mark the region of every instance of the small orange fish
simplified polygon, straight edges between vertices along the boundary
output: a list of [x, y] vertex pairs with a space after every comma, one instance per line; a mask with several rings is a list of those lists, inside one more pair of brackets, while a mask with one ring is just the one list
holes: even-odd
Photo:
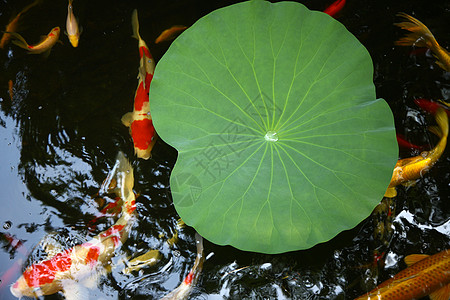
[[11, 36], [10, 32], [15, 32], [17, 28], [20, 17], [25, 13], [31, 8], [41, 2], [41, 0], [37, 0], [25, 7], [22, 11], [17, 14], [15, 18], [10, 21], [7, 25], [0, 41], [0, 48], [3, 49], [9, 41]]
[[138, 87], [135, 94], [133, 111], [125, 114], [121, 120], [124, 125], [130, 128], [130, 132], [133, 140], [135, 152], [138, 158], [149, 159], [151, 156], [151, 152], [157, 138], [157, 135], [155, 130], [150, 112], [149, 94], [150, 84], [153, 77], [155, 66], [155, 62], [144, 40], [140, 37], [137, 10], [134, 10], [132, 16], [132, 24], [134, 35], [132, 36], [139, 40], [138, 44], [140, 56], [140, 64], [138, 76]]
[[9, 94], [11, 101], [13, 101], [14, 91], [13, 85], [14, 87], [14, 85], [12, 80], [9, 80], [8, 83], [8, 88]]
[[333, 17], [334, 17], [342, 10], [346, 3], [346, 0], [337, 0], [334, 2], [324, 10], [324, 14], [325, 13]]
[[440, 141], [432, 150], [423, 152], [417, 156], [398, 160], [394, 168], [393, 174], [390, 183], [384, 196], [390, 198], [397, 196], [396, 186], [400, 184], [404, 184], [408, 182], [419, 178], [433, 166], [443, 153], [446, 147], [449, 128], [448, 118], [446, 113], [443, 108], [439, 108], [436, 113], [435, 117], [438, 127], [430, 127], [430, 131], [431, 131], [440, 137]]
[[74, 15], [73, 10], [73, 6], [72, 4], [73, 0], [69, 0], [68, 3], [68, 13], [66, 23], [66, 27], [67, 33], [69, 40], [73, 47], [77, 47], [79, 42], [80, 35], [81, 33], [79, 29], [78, 23]]
[[193, 266], [191, 270], [185, 278], [183, 282], [174, 290], [162, 298], [161, 300], [169, 300], [184, 299], [188, 299], [188, 297], [197, 282], [203, 267], [203, 264], [205, 259], [203, 251], [204, 251], [203, 244], [203, 238], [197, 233], [195, 234], [197, 250], [197, 255]]
[[447, 249], [431, 256], [422, 254], [416, 254], [410, 255], [405, 258], [405, 262], [408, 267], [391, 278], [385, 281], [368, 293], [355, 299], [356, 300], [386, 300], [384, 299], [397, 300], [418, 299], [429, 295], [432, 300], [448, 300], [450, 297], [450, 250]]
[[155, 41], [156, 45], [157, 44], [164, 41], [168, 41], [173, 39], [179, 34], [183, 31], [187, 29], [189, 27], [182, 25], [175, 25], [170, 28], [163, 31], [158, 37]]
[[58, 42], [60, 34], [60, 27], [54, 27], [46, 37], [39, 43], [35, 45], [29, 45], [21, 35], [13, 32], [9, 32], [12, 38], [16, 38], [12, 42], [18, 46], [29, 51], [30, 54], [38, 54], [50, 51], [53, 46]]
[[423, 23], [411, 16], [405, 13], [399, 13], [396, 15], [402, 17], [410, 21], [393, 24], [399, 27], [406, 30], [411, 31], [408, 35], [395, 42], [396, 45], [405, 46], [410, 46], [425, 47], [429, 48], [437, 59], [436, 64], [446, 71], [450, 71], [450, 54], [447, 50], [440, 46], [431, 32]]

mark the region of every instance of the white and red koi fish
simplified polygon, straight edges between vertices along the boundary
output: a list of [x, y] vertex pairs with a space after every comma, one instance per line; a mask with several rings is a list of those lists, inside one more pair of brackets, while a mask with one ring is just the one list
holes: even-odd
[[81, 33], [76, 19], [73, 12], [73, 6], [72, 4], [73, 0], [69, 0], [68, 3], [68, 13], [66, 21], [66, 29], [69, 40], [73, 47], [77, 47], [79, 42], [80, 35]]
[[60, 34], [60, 27], [54, 27], [46, 37], [42, 39], [40, 43], [33, 45], [29, 45], [21, 35], [17, 33], [13, 32], [8, 32], [13, 39], [14, 37], [13, 43], [18, 46], [29, 51], [30, 54], [40, 54], [46, 52], [48, 53], [54, 45], [58, 42]]
[[203, 251], [203, 238], [196, 232], [195, 239], [196, 237], [197, 255], [194, 264], [191, 270], [185, 278], [183, 282], [174, 290], [162, 298], [162, 300], [175, 300], [187, 299], [193, 288], [196, 284], [203, 268], [203, 264], [205, 259]]
[[83, 288], [78, 284], [88, 280], [97, 274], [107, 269], [111, 258], [114, 254], [115, 250], [127, 239], [129, 231], [135, 219], [134, 212], [136, 208], [135, 203], [135, 196], [132, 189], [134, 184], [133, 170], [130, 164], [123, 154], [119, 152], [115, 165], [104, 185], [108, 186], [113, 176], [117, 181], [117, 188], [115, 192], [119, 194], [123, 201], [122, 215], [112, 227], [94, 237], [89, 241], [58, 253], [49, 259], [32, 265], [25, 270], [22, 275], [10, 288], [12, 294], [17, 297], [27, 296], [28, 297], [38, 297], [53, 294], [63, 290], [67, 299], [88, 299], [80, 296]]
[[153, 77], [155, 66], [154, 60], [145, 42], [139, 35], [139, 26], [137, 10], [134, 10], [132, 16], [133, 37], [135, 37], [139, 42], [140, 64], [138, 78], [139, 79], [138, 86], [135, 94], [133, 111], [125, 114], [122, 118], [122, 122], [125, 126], [130, 127], [130, 131], [133, 141], [136, 155], [140, 158], [147, 159], [151, 157], [151, 151], [156, 141], [157, 136], [153, 125], [152, 118], [150, 113], [149, 94], [150, 83]]

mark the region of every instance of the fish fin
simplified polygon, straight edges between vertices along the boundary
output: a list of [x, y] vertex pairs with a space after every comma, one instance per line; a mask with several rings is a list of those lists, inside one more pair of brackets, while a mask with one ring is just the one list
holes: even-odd
[[442, 137], [442, 133], [441, 129], [437, 126], [430, 126], [428, 127], [428, 131], [429, 131], [439, 137]]
[[132, 37], [133, 37], [139, 40], [141, 39], [139, 32], [139, 27], [138, 14], [137, 9], [134, 9], [132, 13], [132, 23], [133, 33]]
[[125, 114], [124, 114], [121, 119], [121, 121], [126, 127], [130, 127], [133, 121], [133, 112], [129, 112]]
[[393, 198], [397, 196], [397, 192], [395, 187], [388, 187], [388, 188], [385, 193], [384, 196], [385, 197], [389, 198]]
[[404, 182], [401, 184], [405, 187], [412, 187], [416, 185], [416, 180], [411, 180], [409, 181]]
[[78, 300], [89, 299], [89, 292], [87, 288], [78, 282], [72, 279], [67, 279], [65, 280], [61, 280], [63, 289], [63, 292], [66, 300]]
[[450, 284], [447, 284], [447, 285], [436, 291], [435, 291], [429, 295], [429, 298], [432, 300], [446, 300], [450, 299]]
[[408, 267], [415, 263], [424, 259], [430, 256], [426, 254], [413, 254], [405, 257], [404, 260]]
[[18, 46], [24, 49], [27, 49], [28, 51], [28, 44], [25, 40], [20, 34], [13, 32], [4, 32], [10, 34], [10, 36], [14, 38], [11, 42]]
[[394, 44], [401, 46], [409, 46], [426, 47], [431, 49], [438, 45], [433, 35], [429, 29], [421, 22], [413, 17], [405, 13], [400, 12], [396, 15], [404, 18], [409, 21], [393, 24], [403, 29], [412, 32], [401, 38]]
[[440, 130], [442, 134], [440, 137], [446, 136], [445, 137], [449, 136], [448, 135], [449, 129], [448, 117], [447, 114], [443, 108], [439, 108], [436, 113], [435, 118]]

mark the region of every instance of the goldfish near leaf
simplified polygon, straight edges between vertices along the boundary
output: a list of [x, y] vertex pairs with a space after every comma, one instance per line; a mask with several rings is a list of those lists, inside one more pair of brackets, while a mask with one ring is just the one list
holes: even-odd
[[168, 41], [173, 39], [179, 34], [183, 31], [187, 29], [189, 27], [182, 25], [175, 25], [165, 30], [156, 38], [155, 43], [156, 44], [160, 43], [164, 41]]
[[450, 250], [447, 249], [431, 256], [422, 254], [418, 254], [410, 255], [405, 258], [405, 262], [408, 267], [397, 274], [393, 277], [383, 282], [370, 292], [354, 300], [383, 300], [387, 299], [394, 300], [418, 299], [429, 295], [432, 300], [448, 300], [450, 297]]
[[133, 37], [137, 38], [139, 42], [138, 42], [140, 57], [140, 64], [138, 76], [138, 87], [135, 94], [133, 111], [125, 114], [122, 118], [122, 123], [126, 126], [130, 128], [130, 132], [133, 140], [135, 152], [139, 158], [147, 159], [151, 157], [151, 151], [156, 141], [157, 135], [153, 126], [152, 118], [150, 113], [149, 94], [150, 83], [153, 77], [155, 66], [154, 60], [144, 40], [140, 37], [137, 10], [134, 10], [132, 16]]
[[436, 64], [446, 71], [450, 71], [450, 54], [447, 50], [440, 46], [431, 32], [423, 23], [411, 16], [405, 13], [399, 13], [396, 15], [404, 18], [409, 21], [393, 24], [403, 29], [410, 31], [411, 33], [395, 42], [396, 45], [405, 46], [409, 46], [426, 47], [432, 51], [434, 56], [437, 58]]
[[76, 295], [85, 295], [85, 289], [80, 283], [96, 282], [92, 278], [97, 278], [99, 273], [106, 272], [109, 268], [110, 260], [114, 254], [115, 250], [127, 239], [129, 231], [135, 219], [134, 212], [136, 208], [135, 203], [135, 196], [132, 190], [134, 183], [133, 170], [130, 164], [123, 154], [119, 152], [113, 169], [111, 172], [117, 180], [117, 188], [115, 191], [123, 200], [123, 204], [122, 215], [113, 226], [97, 235], [87, 242], [76, 245], [76, 246], [57, 253], [52, 257], [48, 259], [34, 264], [28, 267], [14, 284], [10, 288], [12, 294], [19, 298], [23, 296], [32, 297], [37, 297], [45, 295], [50, 295], [62, 291], [65, 293], [66, 299], [81, 299]]
[[334, 2], [325, 9], [324, 12], [325, 13], [333, 17], [334, 17], [342, 10], [346, 3], [346, 0], [337, 0]]
[[385, 197], [391, 198], [397, 196], [396, 186], [400, 184], [405, 184], [419, 178], [432, 167], [441, 156], [446, 147], [449, 128], [448, 118], [446, 112], [441, 108], [439, 108], [436, 113], [435, 117], [438, 127], [430, 127], [429, 130], [439, 136], [440, 140], [436, 146], [431, 150], [422, 152], [419, 156], [412, 157], [398, 160], [394, 168], [393, 174], [389, 185], [385, 194]]

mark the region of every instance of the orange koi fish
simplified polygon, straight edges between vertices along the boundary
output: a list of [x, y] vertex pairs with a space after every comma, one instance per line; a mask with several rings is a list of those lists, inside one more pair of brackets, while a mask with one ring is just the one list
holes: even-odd
[[446, 300], [450, 298], [450, 250], [447, 249], [431, 256], [422, 254], [418, 254], [410, 255], [405, 258], [405, 262], [408, 267], [391, 278], [385, 281], [370, 292], [354, 300], [381, 300], [388, 299], [395, 300], [418, 299], [429, 295], [432, 300]]
[[425, 147], [423, 146], [413, 144], [406, 140], [404, 136], [400, 134], [396, 134], [396, 136], [399, 147], [405, 148], [409, 148], [414, 149], [421, 150]]
[[444, 151], [446, 146], [449, 128], [447, 113], [441, 108], [437, 110], [435, 117], [438, 127], [430, 127], [430, 131], [431, 131], [440, 137], [440, 141], [432, 150], [423, 152], [418, 156], [397, 160], [390, 183], [384, 196], [390, 198], [397, 196], [396, 186], [400, 184], [404, 184], [408, 182], [419, 178], [433, 166], [440, 157]]
[[37, 0], [25, 7], [22, 11], [17, 14], [15, 18], [10, 21], [7, 25], [0, 41], [0, 48], [3, 49], [7, 44], [8, 43], [11, 36], [10, 32], [15, 32], [17, 28], [20, 17], [25, 13], [31, 8], [41, 2], [41, 0]]
[[54, 27], [50, 32], [41, 42], [35, 45], [29, 45], [21, 35], [17, 33], [13, 32], [9, 32], [12, 38], [16, 38], [12, 42], [18, 46], [29, 51], [30, 54], [38, 54], [46, 52], [48, 53], [54, 45], [58, 42], [60, 33], [60, 27]]
[[81, 33], [79, 29], [78, 23], [75, 17], [73, 12], [73, 8], [72, 4], [73, 0], [69, 0], [68, 3], [68, 13], [66, 23], [66, 32], [68, 36], [69, 40], [73, 47], [77, 47], [79, 42], [79, 38]]
[[139, 158], [147, 159], [151, 157], [151, 151], [156, 141], [157, 136], [153, 125], [152, 118], [150, 113], [149, 94], [150, 83], [153, 77], [155, 66], [155, 62], [145, 42], [139, 35], [139, 26], [137, 10], [134, 10], [132, 14], [132, 19], [133, 35], [139, 42], [140, 64], [138, 76], [139, 82], [135, 94], [133, 111], [125, 114], [122, 118], [122, 123], [126, 126], [130, 128], [130, 132], [133, 140], [135, 152]]
[[17, 297], [27, 296], [28, 297], [39, 297], [56, 293], [62, 291], [66, 294], [66, 298], [70, 298], [72, 292], [79, 295], [82, 291], [79, 283], [87, 281], [94, 275], [103, 270], [107, 269], [111, 258], [118, 247], [127, 239], [129, 231], [135, 219], [134, 212], [136, 208], [135, 203], [135, 196], [132, 189], [134, 184], [133, 170], [130, 164], [121, 151], [119, 152], [116, 162], [104, 185], [107, 186], [113, 177], [117, 179], [117, 188], [115, 192], [120, 195], [123, 201], [122, 215], [112, 227], [94, 237], [89, 241], [58, 253], [49, 259], [32, 265], [25, 270], [22, 275], [10, 288], [12, 294]]
[[157, 44], [164, 41], [168, 41], [174, 39], [176, 35], [180, 34], [183, 31], [189, 27], [182, 25], [175, 25], [165, 30], [156, 38], [155, 43]]
[[406, 30], [411, 31], [408, 35], [395, 42], [396, 45], [405, 46], [409, 46], [426, 47], [432, 51], [434, 56], [437, 58], [436, 64], [446, 71], [450, 71], [450, 54], [447, 50], [440, 46], [431, 32], [423, 23], [411, 16], [405, 13], [399, 13], [396, 15], [402, 17], [410, 21], [393, 24], [399, 27]]
[[191, 270], [185, 278], [183, 282], [174, 290], [162, 298], [162, 300], [167, 300], [171, 299], [172, 300], [187, 299], [190, 293], [197, 282], [202, 270], [204, 261], [205, 260], [203, 252], [203, 238], [196, 232], [195, 239], [196, 237], [197, 255], [194, 264]]
[[342, 10], [346, 3], [346, 0], [337, 0], [334, 2], [323, 11], [325, 13], [333, 17], [334, 17]]
[[13, 102], [14, 92], [14, 84], [12, 80], [9, 80], [8, 83], [8, 90], [11, 102], [12, 100]]
[[429, 113], [434, 114], [435, 114], [438, 109], [441, 108], [445, 109], [445, 110], [449, 118], [450, 116], [450, 107], [443, 102], [436, 102], [425, 99], [418, 98], [420, 99], [415, 99], [414, 102], [423, 110]]

